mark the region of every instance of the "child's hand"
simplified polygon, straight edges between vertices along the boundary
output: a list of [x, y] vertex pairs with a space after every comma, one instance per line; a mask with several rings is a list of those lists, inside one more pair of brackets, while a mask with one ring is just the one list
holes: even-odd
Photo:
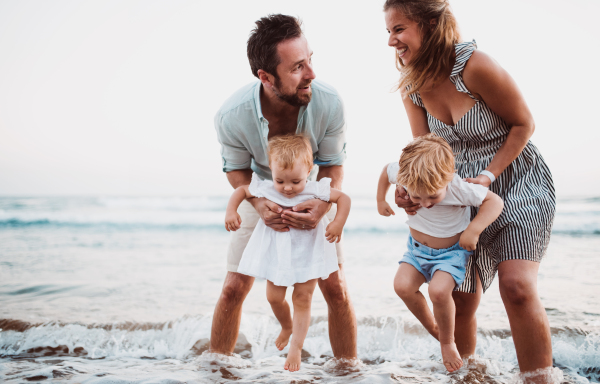
[[395, 213], [392, 209], [390, 205], [384, 200], [377, 202], [377, 208], [380, 215], [385, 216], [387, 217], [391, 215], [395, 215]]
[[343, 227], [344, 226], [340, 225], [334, 221], [335, 222], [331, 222], [326, 228], [325, 238], [331, 243], [336, 242], [338, 244], [341, 239], [341, 238]]
[[241, 222], [242, 222], [241, 218], [238, 213], [234, 211], [235, 212], [228, 212], [226, 213], [225, 222], [225, 227], [227, 231], [234, 231], [238, 230], [241, 226]]
[[479, 234], [474, 231], [471, 230], [470, 231], [468, 227], [461, 235], [459, 241], [459, 246], [468, 251], [474, 251], [479, 238]]

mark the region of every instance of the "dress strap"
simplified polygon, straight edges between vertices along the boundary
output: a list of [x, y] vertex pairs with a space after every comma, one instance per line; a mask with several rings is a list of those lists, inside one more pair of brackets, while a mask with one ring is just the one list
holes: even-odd
[[416, 92], [411, 94], [410, 93], [409, 97], [415, 105], [419, 106], [420, 107], [425, 108], [420, 95], [419, 92]]
[[468, 90], [464, 83], [462, 74], [467, 62], [477, 48], [476, 40], [471, 41], [473, 42], [468, 42], [460, 43], [455, 46], [456, 60], [450, 76], [450, 81], [455, 85], [457, 90], [464, 93], [468, 94], [474, 100], [478, 101]]

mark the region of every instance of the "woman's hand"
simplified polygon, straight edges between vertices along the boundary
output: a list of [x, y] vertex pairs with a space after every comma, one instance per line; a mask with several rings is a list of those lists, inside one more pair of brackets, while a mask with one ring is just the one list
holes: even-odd
[[331, 243], [335, 242], [338, 243], [340, 242], [343, 228], [343, 225], [340, 225], [334, 221], [333, 220], [326, 228], [325, 238]]
[[491, 179], [487, 176], [481, 174], [474, 178], [468, 178], [464, 179], [465, 181], [470, 183], [483, 185], [483, 186], [488, 188], [491, 184]]
[[314, 229], [329, 210], [331, 205], [332, 204], [318, 199], [312, 199], [299, 204], [292, 208], [292, 210], [284, 210], [281, 215], [284, 224], [291, 226], [297, 229]]
[[279, 205], [265, 198], [253, 198], [248, 200], [253, 206], [265, 224], [267, 226], [278, 232], [285, 232], [289, 231], [289, 225], [284, 223], [281, 214], [283, 210]]
[[410, 199], [408, 194], [404, 188], [398, 185], [395, 192], [395, 203], [399, 206], [397, 207], [403, 208], [408, 215], [415, 215], [417, 210], [422, 207], [420, 206], [422, 205], [413, 203]]

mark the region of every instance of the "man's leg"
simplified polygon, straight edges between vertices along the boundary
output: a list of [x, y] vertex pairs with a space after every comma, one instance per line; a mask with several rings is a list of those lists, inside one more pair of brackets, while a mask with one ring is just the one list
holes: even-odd
[[518, 363], [521, 371], [526, 372], [544, 368], [552, 367], [552, 350], [550, 330], [546, 313], [537, 292], [537, 277], [540, 263], [527, 260], [508, 260], [499, 263], [498, 270], [500, 293], [506, 309], [517, 354]]
[[227, 255], [227, 273], [220, 297], [215, 308], [211, 332], [210, 347], [211, 352], [228, 354], [233, 352], [237, 340], [241, 318], [242, 305], [254, 282], [255, 278], [237, 273], [237, 268], [240, 262], [244, 250], [250, 238], [259, 219], [258, 215], [250, 203], [243, 201], [238, 209], [242, 222], [241, 228], [231, 234], [231, 238]]
[[339, 271], [333, 273], [325, 280], [319, 279], [318, 284], [328, 305], [329, 337], [333, 353], [336, 358], [356, 358], [357, 354], [357, 324], [353, 306], [348, 293], [342, 264], [339, 264]]
[[477, 328], [476, 311], [480, 302], [483, 293], [481, 281], [476, 271], [477, 283], [476, 292], [475, 294], [453, 291], [452, 295], [456, 308], [454, 336], [458, 351], [462, 357], [466, 357], [474, 355], [476, 346], [477, 336]]
[[220, 297], [215, 308], [212, 325], [209, 351], [216, 353], [229, 354], [233, 352], [238, 336], [241, 319], [242, 309], [242, 305], [254, 282], [254, 278], [234, 272], [228, 272], [224, 284]]

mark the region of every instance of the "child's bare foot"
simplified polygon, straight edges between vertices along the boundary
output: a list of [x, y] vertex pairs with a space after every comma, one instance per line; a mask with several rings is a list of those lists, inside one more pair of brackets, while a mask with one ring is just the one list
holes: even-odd
[[283, 328], [282, 326], [282, 329], [280, 333], [275, 342], [276, 347], [281, 351], [282, 350], [286, 347], [289, 341], [289, 340], [292, 333], [292, 328]]
[[457, 349], [456, 344], [453, 342], [448, 344], [441, 344], [441, 349], [442, 353], [443, 363], [446, 368], [449, 372], [453, 372], [459, 369], [463, 366], [463, 362]]
[[290, 348], [286, 361], [284, 365], [284, 369], [288, 370], [291, 372], [297, 371], [300, 369], [301, 361], [301, 350], [297, 348]]

